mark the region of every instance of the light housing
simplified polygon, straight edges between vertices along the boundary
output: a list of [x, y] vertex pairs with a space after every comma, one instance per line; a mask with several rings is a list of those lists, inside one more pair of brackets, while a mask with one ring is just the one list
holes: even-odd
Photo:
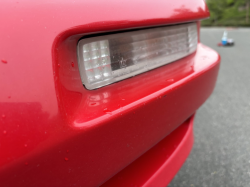
[[78, 44], [78, 64], [82, 82], [88, 90], [92, 90], [136, 75], [175, 61], [192, 53], [197, 49], [197, 23], [189, 23], [174, 26], [167, 26], [149, 29], [100, 36], [82, 39]]

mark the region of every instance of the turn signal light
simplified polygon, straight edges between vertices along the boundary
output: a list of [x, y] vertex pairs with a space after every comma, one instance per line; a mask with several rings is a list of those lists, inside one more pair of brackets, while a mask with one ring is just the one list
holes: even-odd
[[192, 53], [197, 49], [197, 27], [196, 23], [190, 23], [178, 25], [161, 27], [150, 29], [113, 34], [83, 39], [78, 42], [78, 63], [82, 82], [88, 90], [92, 90], [136, 75], [175, 61]]

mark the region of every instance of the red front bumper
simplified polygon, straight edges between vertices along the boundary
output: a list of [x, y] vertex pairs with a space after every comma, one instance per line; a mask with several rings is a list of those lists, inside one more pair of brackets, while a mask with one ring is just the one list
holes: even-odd
[[166, 186], [172, 179], [178, 171], [186, 159], [191, 150], [194, 141], [193, 134], [193, 129], [194, 115], [193, 115], [169, 135], [143, 155], [127, 167], [104, 184], [102, 187], [115, 186], [125, 187], [130, 186], [142, 186], [146, 187], [155, 186]]
[[[22, 103], [16, 103], [16, 113], [12, 112], [14, 106], [3, 103], [0, 112], [6, 114], [3, 126], [7, 133], [1, 136], [2, 149], [6, 151], [1, 153], [0, 183], [6, 186], [45, 186], [49, 184], [53, 186], [69, 186], [73, 184], [80, 186], [98, 186], [109, 180], [107, 184], [115, 184], [121, 180], [143, 185], [160, 184], [167, 184], [178, 170], [190, 151], [192, 143], [192, 126], [187, 124], [192, 120], [187, 120], [204, 102], [212, 92], [215, 84], [219, 68], [219, 54], [199, 43], [197, 50], [194, 54], [175, 62], [134, 77], [96, 90], [90, 91], [83, 88], [79, 77], [72, 79], [65, 78], [69, 70], [65, 61], [57, 59], [62, 65], [55, 70], [58, 75], [56, 87], [60, 111], [54, 118], [49, 118], [36, 103], [26, 105]], [[147, 170], [135, 180], [135, 176], [126, 174], [135, 168], [141, 170], [146, 167], [136, 168], [152, 157], [159, 157], [159, 161], [153, 160], [148, 163]], [[15, 128], [14, 119], [27, 119], [30, 125], [20, 124], [21, 128]], [[168, 149], [165, 153], [161, 148], [166, 145]], [[163, 158], [157, 154], [159, 152], [168, 157]], [[71, 73], [78, 67], [72, 67]], [[142, 155], [134, 164], [130, 164]], [[116, 176], [114, 176], [126, 167], [128, 167]], [[186, 122], [180, 126], [185, 120]], [[153, 149], [147, 152], [152, 147]]]
[[[61, 0], [54, 3], [48, 0], [39, 1], [29, 1], [23, 0], [18, 2], [6, 1], [0, 1], [0, 21], [0, 122], [0, 154], [0, 186], [96, 186], [101, 185], [108, 181], [117, 181], [115, 175], [125, 168], [133, 167], [133, 162], [157, 153], [162, 141], [171, 139], [170, 146], [177, 141], [184, 141], [190, 130], [184, 122], [189, 119], [209, 96], [214, 88], [219, 68], [219, 54], [199, 43], [197, 52], [185, 58], [153, 70], [96, 90], [86, 90], [82, 84], [77, 66], [76, 49], [77, 43], [81, 37], [93, 34], [123, 31], [130, 29], [141, 29], [196, 21], [209, 17], [209, 12], [203, 0], [177, 1], [156, 0], [120, 1], [111, 0], [107, 1], [71, 1]], [[149, 182], [157, 179], [155, 171], [160, 172], [162, 163], [165, 163], [164, 159], [156, 163], [157, 167], [150, 167], [148, 173], [137, 179], [142, 184], [157, 184]], [[174, 168], [171, 173], [161, 172], [165, 176], [164, 183], [168, 182], [184, 160], [190, 150], [190, 146], [183, 157], [169, 163], [168, 167]], [[180, 132], [180, 138], [170, 139], [176, 132]], [[178, 149], [172, 150], [171, 146], [168, 151], [174, 154]], [[158, 150], [146, 152], [152, 148]], [[159, 182], [163, 181], [160, 176]], [[178, 154], [176, 158], [182, 155]]]

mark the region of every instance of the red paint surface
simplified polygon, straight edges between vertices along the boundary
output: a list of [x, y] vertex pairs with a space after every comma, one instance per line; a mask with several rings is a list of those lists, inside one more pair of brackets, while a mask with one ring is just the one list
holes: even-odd
[[123, 170], [102, 185], [102, 187], [114, 187], [118, 186], [120, 187], [135, 186], [152, 187], [165, 186], [171, 181], [174, 176], [178, 171], [191, 151], [194, 139], [193, 134], [193, 129], [194, 115], [187, 120], [182, 124], [174, 131], [160, 142], [144, 154]]
[[167, 1], [163, 0], [151, 1], [139, 0], [134, 2], [126, 1], [70, 1], [25, 1], [0, 1], [0, 59], [4, 59], [8, 63], [0, 63], [0, 128], [0, 153], [0, 184], [7, 186], [63, 186], [78, 185], [93, 186], [100, 185], [155, 145], [184, 121], [203, 103], [212, 92], [217, 76], [219, 65], [219, 54], [200, 44], [197, 52], [179, 61], [123, 81], [92, 91], [86, 90], [82, 85], [79, 74], [76, 56], [76, 44], [80, 37], [93, 33], [97, 33], [136, 28], [143, 28], [198, 20], [207, 17], [209, 13], [204, 1], [194, 0], [187, 2], [181, 1]]
[[3, 59], [2, 58], [1, 62], [7, 64], [7, 61]]

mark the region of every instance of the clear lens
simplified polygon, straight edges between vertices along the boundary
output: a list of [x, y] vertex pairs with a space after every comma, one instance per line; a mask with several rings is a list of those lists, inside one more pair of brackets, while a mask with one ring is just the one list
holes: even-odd
[[169, 63], [184, 57], [195, 51], [197, 47], [197, 27], [196, 23], [190, 23], [174, 26], [169, 26], [151, 29], [115, 34], [90, 38], [80, 40], [78, 46], [78, 62], [82, 81], [86, 88], [91, 90], [100, 87], [110, 84], [158, 67]]

